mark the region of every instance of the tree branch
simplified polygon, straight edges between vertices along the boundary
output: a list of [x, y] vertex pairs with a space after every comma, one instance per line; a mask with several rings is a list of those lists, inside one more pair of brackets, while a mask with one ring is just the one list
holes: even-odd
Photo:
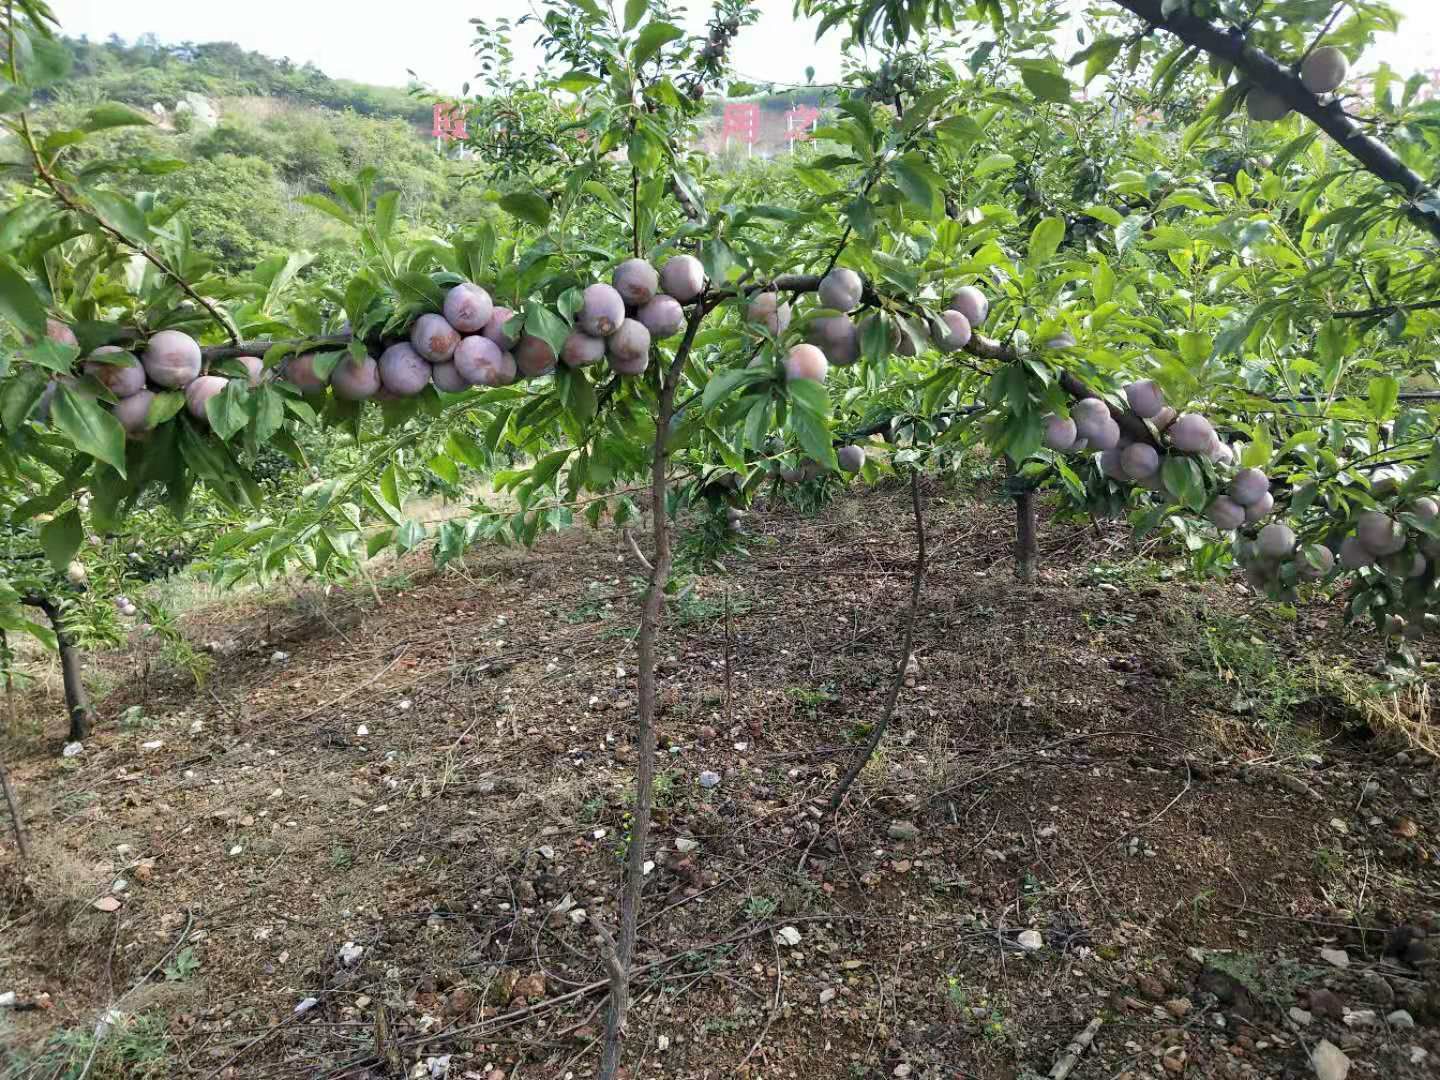
[[1246, 43], [1242, 34], [1231, 33], [1202, 18], [1179, 12], [1166, 17], [1162, 13], [1162, 0], [1114, 0], [1117, 4], [1154, 26], [1168, 31], [1185, 43], [1229, 64], [1263, 91], [1271, 93], [1318, 126], [1375, 177], [1402, 190], [1407, 200], [1406, 214], [1415, 225], [1440, 239], [1440, 210], [1424, 210], [1414, 202], [1433, 191], [1423, 178], [1405, 165], [1387, 145], [1365, 133], [1354, 120], [1346, 116], [1338, 99], [1323, 103], [1303, 85], [1298, 75], [1282, 66], [1276, 59]]

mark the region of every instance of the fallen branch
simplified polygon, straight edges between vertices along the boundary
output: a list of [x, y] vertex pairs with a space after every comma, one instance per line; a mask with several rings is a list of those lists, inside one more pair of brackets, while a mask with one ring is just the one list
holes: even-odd
[[1054, 1065], [1048, 1074], [1049, 1080], [1066, 1080], [1083, 1054], [1090, 1046], [1103, 1021], [1101, 1017], [1096, 1017], [1067, 1045], [1066, 1052]]

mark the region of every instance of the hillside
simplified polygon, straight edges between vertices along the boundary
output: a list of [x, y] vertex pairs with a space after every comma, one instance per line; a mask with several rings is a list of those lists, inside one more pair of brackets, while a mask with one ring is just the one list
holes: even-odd
[[243, 272], [270, 255], [303, 249], [348, 259], [347, 246], [328, 220], [299, 201], [305, 194], [328, 191], [333, 182], [350, 178], [363, 166], [375, 167], [385, 188], [399, 189], [401, 219], [411, 227], [444, 230], [448, 222], [482, 212], [479, 202], [462, 192], [456, 164], [436, 154], [429, 137], [430, 102], [400, 89], [335, 81], [311, 65], [300, 67], [225, 43], [160, 45], [149, 35], [132, 44], [67, 39], [74, 73], [47, 100], [51, 114], [80, 113], [103, 101], [120, 101], [155, 117], [153, 128], [126, 128], [93, 143], [92, 153], [116, 152], [127, 158], [169, 158], [186, 166], [164, 175], [118, 173], [120, 185], [184, 199], [197, 246], [228, 272]]

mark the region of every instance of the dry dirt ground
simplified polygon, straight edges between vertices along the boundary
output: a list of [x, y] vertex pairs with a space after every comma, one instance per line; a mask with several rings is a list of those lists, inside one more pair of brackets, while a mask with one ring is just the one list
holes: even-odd
[[[1368, 690], [1377, 644], [1339, 630], [1333, 605], [1280, 613], [1230, 584], [1191, 583], [1117, 533], [1045, 520], [1041, 578], [1022, 587], [1011, 576], [1012, 511], [997, 500], [935, 486], [928, 493], [932, 556], [912, 668], [893, 728], [827, 837], [800, 863], [822, 802], [879, 714], [897, 654], [914, 542], [904, 490], [853, 491], [811, 516], [778, 505], [753, 516], [745, 543], [674, 606], [662, 645], [661, 776], [628, 1046], [631, 1077], [1010, 1078], [1049, 1074], [1082, 1028], [1101, 1022], [1071, 1078], [1315, 1076], [1310, 1056], [1325, 1039], [1352, 1060], [1351, 1080], [1440, 1076], [1440, 890], [1436, 761], [1379, 723], [1390, 701]], [[194, 641], [218, 643], [218, 669], [201, 691], [159, 666], [146, 645], [91, 661], [108, 683], [97, 733], [74, 758], [59, 756], [63, 724], [55, 700], [25, 700], [20, 730], [4, 745], [35, 840], [36, 859], [21, 867], [7, 835], [0, 847], [0, 992], [16, 996], [0, 1013], [0, 1077], [477, 1077], [490, 1080], [594, 1075], [604, 975], [589, 919], [614, 921], [631, 778], [636, 566], [610, 533], [579, 532], [547, 539], [534, 551], [479, 549], [460, 568], [403, 562], [377, 588], [232, 603], [187, 617]], [[97, 1021], [112, 1008], [110, 1029], [87, 1066]]]

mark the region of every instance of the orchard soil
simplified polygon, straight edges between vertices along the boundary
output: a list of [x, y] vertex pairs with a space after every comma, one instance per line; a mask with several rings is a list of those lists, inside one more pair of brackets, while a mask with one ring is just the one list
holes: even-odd
[[[1353, 1077], [1434, 1077], [1440, 1069], [1440, 877], [1435, 863], [1439, 777], [1432, 757], [1380, 723], [1376, 640], [1341, 630], [1336, 606], [1311, 601], [1290, 618], [1233, 584], [1187, 580], [1173, 552], [1137, 550], [1122, 528], [1043, 520], [1038, 581], [1022, 587], [1012, 577], [1013, 510], [1001, 498], [927, 484], [933, 557], [897, 720], [827, 836], [801, 861], [826, 795], [877, 717], [898, 651], [915, 542], [904, 488], [850, 489], [813, 516], [772, 501], [747, 518], [744, 552], [725, 553], [670, 610], [660, 669], [662, 768], [628, 1045], [632, 1076], [1012, 1078], [1047, 1074], [1092, 1019], [1104, 1021], [1072, 1078], [1313, 1076], [1306, 1054], [1324, 1037], [1351, 1057]], [[439, 572], [418, 559], [393, 565], [375, 588], [234, 600], [187, 616], [187, 633], [216, 650], [216, 672], [201, 691], [156, 664], [151, 645], [89, 660], [107, 684], [95, 737], [73, 758], [61, 758], [62, 709], [36, 692], [3, 749], [29, 820], [36, 859], [19, 867], [8, 833], [0, 844], [0, 985], [22, 1008], [0, 1009], [0, 1076], [79, 1076], [97, 1019], [113, 1004], [123, 1016], [90, 1065], [90, 1077], [557, 1077], [594, 1075], [605, 976], [589, 920], [614, 922], [627, 829], [639, 567], [615, 532], [574, 531], [526, 551], [488, 547]]]

